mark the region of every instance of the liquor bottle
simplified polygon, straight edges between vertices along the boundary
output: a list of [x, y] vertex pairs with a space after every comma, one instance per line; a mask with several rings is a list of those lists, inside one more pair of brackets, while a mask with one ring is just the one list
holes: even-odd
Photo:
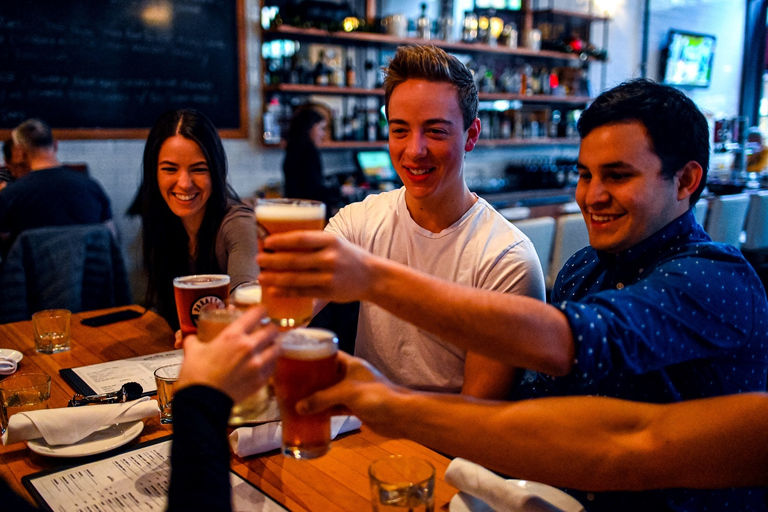
[[346, 87], [356, 87], [356, 75], [355, 70], [351, 63], [348, 61], [345, 69]]
[[330, 67], [326, 64], [325, 59], [325, 53], [322, 49], [318, 55], [318, 60], [315, 66], [314, 75], [314, 80], [316, 85], [329, 85], [330, 83], [332, 71]]
[[274, 96], [270, 101], [266, 110], [263, 115], [263, 139], [265, 144], [276, 144], [280, 143], [281, 137], [279, 122], [278, 118], [281, 108], [278, 97]]
[[416, 23], [416, 37], [427, 40], [431, 38], [431, 22], [426, 13], [427, 6], [426, 3], [422, 3], [420, 7], [421, 7], [421, 13]]

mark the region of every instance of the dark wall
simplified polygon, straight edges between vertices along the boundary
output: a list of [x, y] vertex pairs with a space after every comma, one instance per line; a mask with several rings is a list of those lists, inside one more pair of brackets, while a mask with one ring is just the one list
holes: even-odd
[[230, 0], [34, 0], [34, 1], [0, 1], [0, 128], [11, 128], [29, 117], [41, 117], [54, 128], [149, 128], [160, 113], [172, 108], [191, 107], [205, 112], [219, 129], [241, 127], [238, 46], [238, 2]]

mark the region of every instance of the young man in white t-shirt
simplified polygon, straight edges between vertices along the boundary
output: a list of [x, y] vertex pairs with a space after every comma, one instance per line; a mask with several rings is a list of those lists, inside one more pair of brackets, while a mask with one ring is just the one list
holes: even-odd
[[[434, 46], [400, 47], [386, 70], [385, 100], [389, 126], [389, 150], [393, 165], [404, 185], [401, 189], [372, 196], [342, 209], [330, 222], [322, 239], [324, 247], [339, 242], [339, 237], [372, 253], [447, 280], [489, 290], [519, 294], [544, 300], [544, 281], [540, 265], [531, 242], [487, 203], [469, 190], [464, 179], [464, 157], [475, 147], [480, 131], [480, 122], [477, 117], [478, 95], [471, 73], [460, 61]], [[367, 360], [394, 382], [414, 389], [468, 394], [485, 398], [503, 398], [513, 384], [514, 368], [477, 354], [460, 349], [368, 302], [361, 302], [354, 354]]]

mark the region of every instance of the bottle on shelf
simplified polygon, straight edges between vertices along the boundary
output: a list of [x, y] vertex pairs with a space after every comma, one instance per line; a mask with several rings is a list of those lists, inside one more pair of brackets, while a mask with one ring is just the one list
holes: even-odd
[[318, 55], [318, 60], [315, 66], [314, 73], [314, 81], [316, 85], [320, 85], [325, 86], [329, 85], [331, 82], [332, 69], [327, 65], [326, 60], [325, 52], [321, 49]]
[[278, 98], [275, 95], [270, 101], [266, 110], [263, 115], [263, 139], [265, 144], [278, 144], [281, 140], [281, 135], [279, 121], [281, 106]]
[[356, 73], [354, 67], [348, 59], [345, 69], [345, 81], [347, 87], [356, 87]]
[[429, 40], [431, 37], [431, 21], [426, 14], [427, 4], [423, 2], [420, 7], [421, 13], [416, 22], [416, 37], [422, 39]]
[[475, 43], [478, 38], [478, 17], [474, 12], [470, 11], [466, 11], [463, 22], [462, 38], [462, 42], [467, 43]]

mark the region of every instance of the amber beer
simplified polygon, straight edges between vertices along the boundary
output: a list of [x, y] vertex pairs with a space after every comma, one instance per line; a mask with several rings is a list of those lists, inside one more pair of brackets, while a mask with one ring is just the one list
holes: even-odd
[[[258, 199], [256, 209], [256, 218], [261, 251], [261, 242], [267, 235], [296, 230], [322, 230], [325, 222], [325, 204], [321, 202], [295, 199]], [[262, 291], [262, 300], [272, 321], [281, 327], [289, 328], [301, 325], [311, 318], [313, 310], [313, 298], [299, 297], [278, 297], [268, 287]]]
[[223, 308], [225, 307], [229, 297], [229, 290], [230, 276], [221, 274], [210, 274], [206, 275], [195, 275], [178, 277], [173, 279], [175, 298], [182, 336], [197, 333], [197, 322], [200, 312], [205, 306]]
[[325, 329], [309, 328], [300, 328], [288, 332], [280, 338], [281, 356], [278, 358], [274, 378], [275, 393], [282, 418], [282, 451], [284, 455], [298, 459], [312, 459], [324, 455], [330, 449], [331, 433], [330, 421], [331, 415], [329, 411], [308, 415], [300, 415], [296, 413], [295, 408], [297, 402], [315, 392], [327, 388], [339, 381], [337, 370], [337, 351], [338, 341], [334, 333]]

